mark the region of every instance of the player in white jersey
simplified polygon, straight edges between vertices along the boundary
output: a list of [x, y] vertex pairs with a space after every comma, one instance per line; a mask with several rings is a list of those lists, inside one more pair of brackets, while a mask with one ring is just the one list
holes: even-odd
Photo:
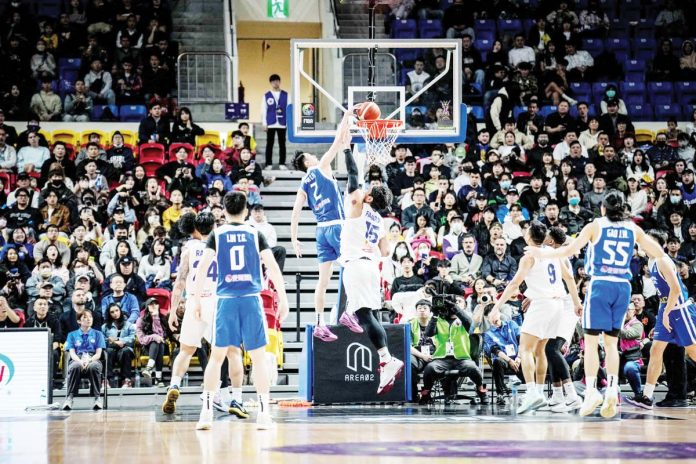
[[[525, 318], [521, 328], [520, 347], [520, 356], [523, 374], [527, 385], [527, 391], [517, 410], [519, 414], [537, 409], [547, 404], [542, 393], [545, 371], [538, 373], [535, 358], [544, 355], [545, 346], [549, 338], [555, 338], [560, 314], [563, 310], [563, 299], [566, 294], [563, 282], [574, 284], [572, 273], [562, 264], [560, 259], [536, 259], [525, 256], [520, 261], [518, 271], [495, 304], [492, 311], [498, 311], [502, 305], [517, 294], [523, 280], [526, 284], [527, 288], [524, 294], [531, 302], [525, 314]], [[547, 227], [537, 221], [532, 221], [524, 236], [526, 244], [531, 247], [541, 247], [546, 239]]]
[[[211, 333], [216, 307], [217, 263], [213, 262], [210, 266], [202, 287], [204, 295], [201, 305], [201, 320], [196, 319], [191, 304], [191, 299], [186, 299], [186, 307], [180, 329], [180, 351], [173, 364], [171, 381], [162, 408], [164, 414], [173, 414], [176, 410], [176, 402], [180, 394], [179, 389], [183, 375], [187, 372], [192, 356], [201, 345], [201, 338], [211, 341]], [[207, 237], [215, 226], [215, 219], [211, 213], [200, 213], [196, 216], [190, 213], [181, 217], [178, 222], [182, 232], [192, 237], [186, 244], [181, 255], [179, 270], [172, 294], [172, 308], [177, 308], [184, 292], [189, 293], [193, 290], [199, 263], [205, 249]], [[227, 390], [222, 389], [220, 397], [214, 404], [215, 408], [223, 412], [227, 412], [241, 418], [247, 418], [248, 414], [242, 405], [242, 393], [243, 371], [241, 354], [230, 349], [227, 355], [230, 378], [232, 382], [232, 398]], [[169, 324], [172, 331], [176, 330], [177, 321], [176, 310], [171, 310], [169, 316]]]
[[341, 315], [339, 322], [358, 334], [366, 331], [380, 358], [379, 368], [380, 382], [377, 392], [379, 394], [390, 392], [403, 369], [404, 363], [389, 353], [386, 331], [374, 316], [373, 311], [382, 308], [379, 264], [381, 257], [388, 254], [389, 250], [383, 218], [376, 211], [388, 208], [391, 203], [391, 193], [387, 187], [373, 186], [367, 194], [360, 188], [358, 178], [358, 169], [351, 152], [345, 152], [348, 177], [346, 204], [346, 217], [341, 234], [339, 262], [343, 265], [343, 281], [347, 298], [346, 311]]
[[[568, 291], [563, 299], [563, 309], [558, 315], [558, 321], [554, 324], [556, 328], [555, 337], [551, 337], [546, 344], [545, 351], [552, 383], [552, 396], [549, 402], [549, 407], [552, 412], [567, 412], [579, 409], [583, 403], [575, 390], [570, 373], [569, 367], [562, 353], [562, 347], [571, 341], [582, 312], [582, 307], [577, 288], [574, 281], [567, 283]], [[563, 246], [566, 242], [567, 236], [561, 227], [550, 227], [545, 244], [553, 249]], [[569, 259], [565, 258], [560, 261], [572, 275], [572, 267]]]

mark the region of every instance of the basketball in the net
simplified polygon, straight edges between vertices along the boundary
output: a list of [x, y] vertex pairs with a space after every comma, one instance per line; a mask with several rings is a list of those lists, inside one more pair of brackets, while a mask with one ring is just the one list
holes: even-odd
[[356, 117], [361, 120], [375, 120], [380, 118], [381, 112], [380, 108], [376, 103], [368, 101], [358, 105], [355, 111]]

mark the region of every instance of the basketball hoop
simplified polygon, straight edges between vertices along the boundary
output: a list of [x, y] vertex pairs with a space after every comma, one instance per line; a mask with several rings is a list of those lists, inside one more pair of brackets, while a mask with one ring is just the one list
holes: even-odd
[[361, 134], [365, 141], [366, 148], [367, 164], [369, 166], [376, 164], [381, 166], [385, 166], [392, 162], [391, 149], [399, 133], [403, 127], [403, 121], [390, 119], [376, 119], [374, 120], [358, 120], [356, 124]]

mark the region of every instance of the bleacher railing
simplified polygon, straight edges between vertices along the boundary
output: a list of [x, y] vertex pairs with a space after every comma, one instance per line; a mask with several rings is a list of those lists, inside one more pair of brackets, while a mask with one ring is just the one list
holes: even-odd
[[226, 52], [186, 52], [179, 55], [177, 59], [178, 68], [177, 77], [179, 101], [183, 104], [188, 103], [221, 103], [233, 101], [232, 96], [232, 79], [233, 57]]

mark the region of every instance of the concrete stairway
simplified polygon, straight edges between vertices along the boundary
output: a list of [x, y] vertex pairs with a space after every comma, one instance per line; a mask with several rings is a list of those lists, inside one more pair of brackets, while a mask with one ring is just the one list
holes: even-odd
[[[174, 24], [172, 38], [180, 42], [180, 52], [225, 52], [225, 45], [224, 2], [220, 0], [179, 0], [172, 11], [173, 23]], [[193, 103], [186, 101], [187, 95], [197, 92], [220, 88], [220, 82], [224, 82], [224, 69], [218, 62], [219, 58], [215, 57], [201, 59], [197, 65], [183, 63], [180, 71], [184, 76], [188, 73], [195, 73], [195, 79], [191, 79], [190, 89], [179, 88], [179, 100], [194, 111], [197, 122], [224, 122], [224, 103]]]
[[[336, 15], [339, 26], [339, 37], [343, 39], [358, 38], [368, 38], [368, 24], [369, 20], [367, 4], [367, 0], [363, 1], [359, 0], [350, 2], [335, 2], [336, 10]], [[384, 15], [382, 12], [384, 7], [378, 8], [375, 20], [376, 30], [376, 38], [387, 38], [384, 28]]]

